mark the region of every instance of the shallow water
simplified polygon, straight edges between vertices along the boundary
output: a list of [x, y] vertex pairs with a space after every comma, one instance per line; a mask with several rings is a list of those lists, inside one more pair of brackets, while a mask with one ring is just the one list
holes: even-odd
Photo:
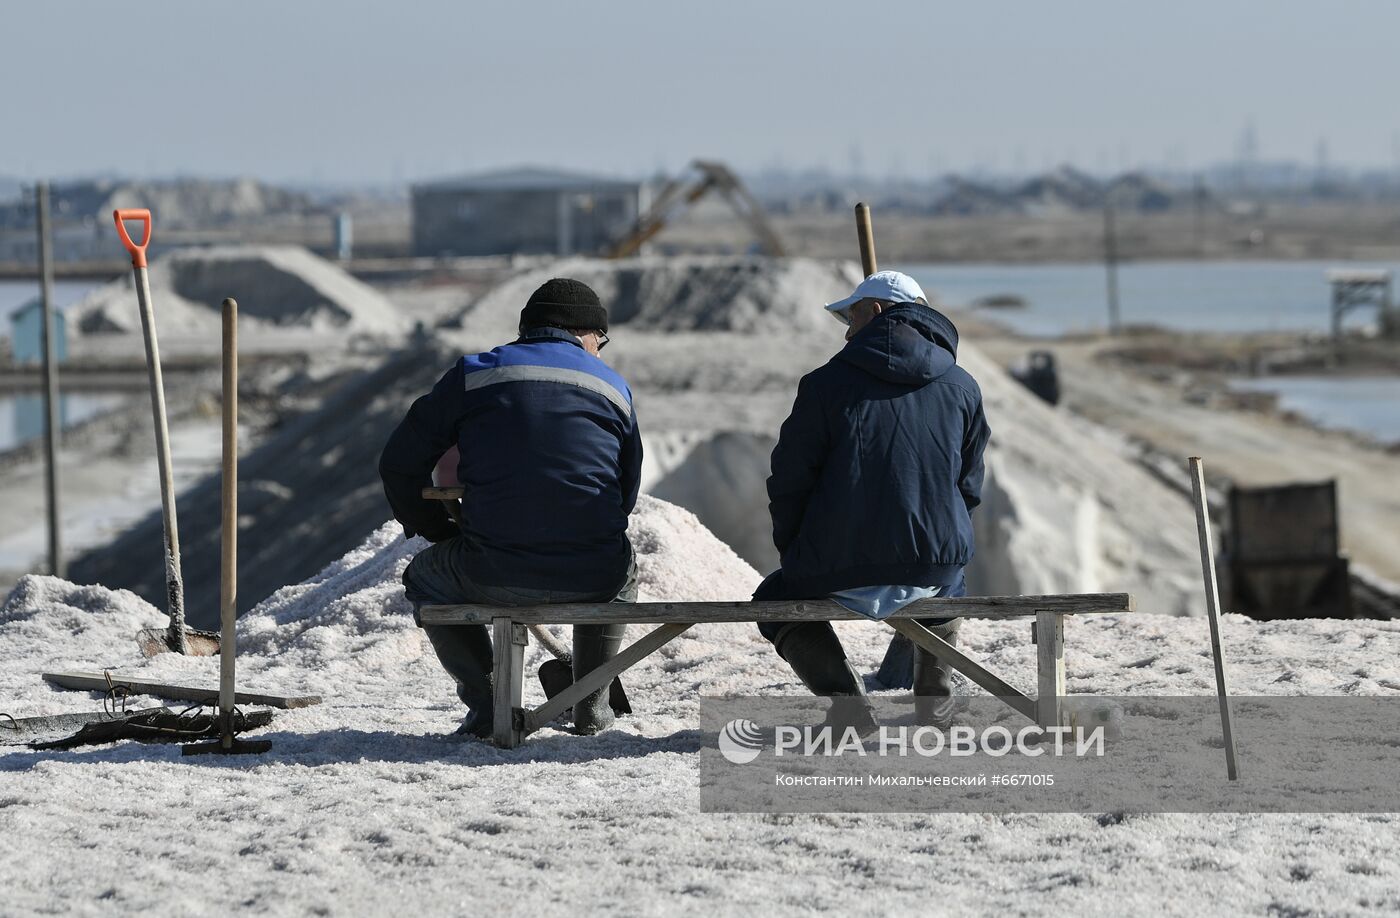
[[[1325, 273], [1339, 263], [1318, 261], [1242, 262], [1162, 262], [1121, 264], [1118, 270], [1121, 320], [1125, 324], [1150, 324], [1178, 330], [1226, 332], [1279, 331], [1327, 332], [1330, 328], [1330, 290]], [[1023, 333], [1049, 336], [1106, 329], [1108, 322], [1105, 268], [1100, 264], [1007, 265], [1003, 264], [917, 265], [900, 266], [943, 303], [960, 308], [985, 295], [1014, 294], [1027, 300], [1026, 308], [984, 309], [981, 313]], [[1348, 321], [1358, 325], [1375, 324], [1375, 310], [1361, 310]], [[1400, 276], [1400, 263], [1366, 265], [1391, 270]]]
[[1288, 376], [1236, 380], [1231, 383], [1232, 388], [1240, 390], [1273, 392], [1278, 394], [1280, 408], [1297, 413], [1320, 427], [1360, 431], [1386, 443], [1400, 443], [1400, 377], [1355, 377], [1349, 378], [1302, 376]]

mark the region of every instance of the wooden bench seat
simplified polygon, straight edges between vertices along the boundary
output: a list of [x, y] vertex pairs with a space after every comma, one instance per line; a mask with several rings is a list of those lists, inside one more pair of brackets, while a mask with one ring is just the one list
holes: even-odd
[[[731, 622], [867, 620], [829, 599], [773, 602], [732, 602], [588, 603], [509, 607], [474, 605], [423, 606], [420, 621], [428, 625], [490, 624], [494, 643], [494, 688], [493, 737], [498, 746], [512, 748], [589, 694], [607, 686], [612, 679], [694, 625]], [[1134, 603], [1128, 593], [1033, 596], [933, 598], [912, 603], [883, 622], [945, 662], [1031, 720], [1047, 727], [1063, 723], [1061, 700], [1065, 688], [1064, 617], [1068, 615], [1132, 612]], [[659, 625], [610, 660], [537, 709], [522, 708], [525, 649], [529, 625], [614, 624], [618, 623]], [[1037, 645], [1037, 695], [1031, 698], [913, 620], [934, 617], [1025, 618], [1034, 620], [1032, 638]]]

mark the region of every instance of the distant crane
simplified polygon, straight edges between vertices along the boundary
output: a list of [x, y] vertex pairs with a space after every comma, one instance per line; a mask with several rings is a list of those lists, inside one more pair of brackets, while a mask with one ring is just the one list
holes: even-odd
[[646, 212], [639, 217], [633, 230], [615, 244], [608, 253], [610, 258], [625, 258], [637, 254], [643, 245], [657, 235], [683, 210], [689, 208], [711, 191], [718, 191], [755, 235], [762, 253], [773, 256], [785, 255], [784, 246], [769, 222], [761, 204], [755, 199], [735, 173], [726, 165], [717, 161], [696, 160], [689, 166], [689, 174], [668, 181]]

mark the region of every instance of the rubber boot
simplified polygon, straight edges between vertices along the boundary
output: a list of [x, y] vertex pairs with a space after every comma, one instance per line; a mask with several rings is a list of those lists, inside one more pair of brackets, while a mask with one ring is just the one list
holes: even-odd
[[866, 700], [863, 681], [850, 664], [832, 627], [827, 622], [803, 622], [784, 626], [774, 640], [775, 649], [789, 664], [806, 687], [816, 695], [833, 698], [824, 723], [835, 730], [839, 737], [849, 728], [854, 728], [859, 736], [866, 736], [878, 728]]
[[[914, 675], [913, 684], [916, 721], [919, 725], [945, 729], [951, 725], [955, 707], [952, 685], [953, 668], [922, 648], [918, 648], [914, 662]], [[954, 620], [936, 625], [926, 625], [932, 633], [955, 647], [961, 620]]]
[[[616, 655], [620, 649], [626, 628], [625, 624], [611, 625], [575, 625], [573, 631], [573, 674], [575, 682]], [[572, 712], [576, 733], [591, 735], [607, 729], [614, 722], [614, 713], [609, 701], [609, 688], [605, 686], [576, 703]]]
[[782, 627], [774, 640], [775, 649], [809, 690], [817, 696], [863, 696], [865, 692], [863, 682], [850, 665], [834, 629], [827, 622], [799, 622]]
[[492, 687], [493, 657], [491, 641], [485, 625], [452, 626], [439, 626], [423, 625], [441, 665], [456, 682], [458, 698], [470, 709], [466, 718], [455, 734], [488, 737], [492, 731]]

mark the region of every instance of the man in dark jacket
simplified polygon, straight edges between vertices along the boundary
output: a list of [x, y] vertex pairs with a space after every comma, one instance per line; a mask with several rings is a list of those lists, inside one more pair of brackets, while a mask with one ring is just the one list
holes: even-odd
[[[416, 604], [521, 605], [609, 600], [636, 601], [635, 560], [625, 531], [638, 494], [642, 448], [628, 384], [597, 356], [607, 341], [608, 315], [594, 291], [578, 281], [554, 278], [535, 291], [521, 313], [518, 341], [459, 360], [428, 394], [418, 399], [390, 438], [380, 459], [380, 473], [391, 508], [409, 537], [418, 534], [434, 543], [415, 557], [403, 575], [407, 597]], [[458, 734], [490, 735], [492, 705], [492, 647], [485, 625], [424, 627], [469, 713]], [[625, 626], [580, 625], [574, 627], [574, 673], [576, 680], [617, 653]], [[453, 446], [460, 450], [457, 478], [464, 491], [459, 525], [438, 502], [421, 496], [440, 457]], [[605, 689], [576, 704], [573, 714], [577, 731], [593, 734], [609, 726], [613, 718]]]
[[[972, 509], [980, 502], [984, 450], [990, 435], [977, 382], [956, 363], [957, 329], [944, 315], [929, 307], [918, 284], [905, 275], [886, 271], [868, 277], [850, 297], [826, 307], [849, 326], [846, 346], [828, 363], [805, 376], [772, 455], [772, 473], [767, 483], [775, 542], [783, 565], [760, 586], [755, 599], [831, 598], [871, 618], [884, 618], [909, 602], [928, 597], [964, 595], [963, 569], [973, 555]], [[829, 623], [762, 623], [759, 628], [815, 695], [862, 696], [864, 688]], [[922, 723], [942, 725], [951, 717], [951, 668], [921, 650], [915, 660], [916, 711]], [[928, 620], [923, 623], [949, 642], [956, 642], [958, 620]]]

